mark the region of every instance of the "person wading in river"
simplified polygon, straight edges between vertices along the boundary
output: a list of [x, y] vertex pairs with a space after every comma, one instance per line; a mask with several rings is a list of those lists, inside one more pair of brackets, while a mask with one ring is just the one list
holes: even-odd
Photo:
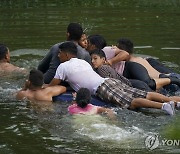
[[43, 73], [41, 71], [33, 69], [32, 71], [31, 69], [28, 80], [25, 81], [25, 84], [23, 89], [17, 92], [16, 98], [19, 100], [28, 99], [26, 100], [35, 101], [44, 101], [51, 102], [53, 101], [52, 97], [60, 94], [66, 92], [66, 87], [58, 85], [50, 87], [43, 87]]
[[6, 75], [14, 73], [20, 73], [25, 74], [27, 73], [26, 69], [22, 68], [21, 68], [10, 63], [10, 52], [7, 46], [3, 44], [0, 44], [0, 76]]

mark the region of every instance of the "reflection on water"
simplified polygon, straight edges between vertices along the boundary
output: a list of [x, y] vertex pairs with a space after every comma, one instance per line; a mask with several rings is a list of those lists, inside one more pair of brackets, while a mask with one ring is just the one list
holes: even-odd
[[[135, 49], [137, 54], [145, 56], [151, 56], [161, 60], [166, 65], [180, 73], [179, 50], [180, 41], [179, 37], [180, 33], [179, 29], [180, 23], [179, 17], [180, 11], [180, 1], [176, 0], [161, 0], [157, 1], [137, 0], [139, 1], [131, 0], [121, 1], [117, 0], [103, 1], [100, 0], [82, 1], [63, 0], [59, 1], [43, 0], [27, 1], [21, 0], [19, 1], [8, 0], [0, 2], [0, 41], [6, 44], [10, 48], [12, 57], [11, 62], [16, 65], [29, 69], [36, 68], [39, 62], [53, 44], [65, 40], [65, 34], [67, 25], [71, 22], [78, 22], [88, 29], [86, 34], [102, 34], [107, 40], [108, 44], [116, 44], [116, 40], [120, 37], [128, 37], [134, 41]], [[11, 76], [2, 77], [0, 81], [0, 153], [35, 153], [149, 153], [144, 144], [145, 138], [151, 134], [158, 134], [161, 138], [180, 139], [179, 128], [179, 119], [180, 113], [176, 110], [176, 116], [172, 118], [157, 110], [144, 110], [141, 112], [135, 112], [127, 110], [114, 109], [117, 113], [117, 121], [111, 121], [103, 116], [99, 116], [85, 117], [87, 116], [74, 117], [70, 116], [67, 111], [68, 102], [56, 102], [49, 106], [40, 105], [33, 105], [26, 102], [16, 101], [13, 94], [20, 89], [24, 82], [25, 77], [21, 75], [9, 75]], [[179, 153], [179, 147], [173, 146], [161, 146], [152, 152], [169, 152], [173, 150], [174, 153]]]

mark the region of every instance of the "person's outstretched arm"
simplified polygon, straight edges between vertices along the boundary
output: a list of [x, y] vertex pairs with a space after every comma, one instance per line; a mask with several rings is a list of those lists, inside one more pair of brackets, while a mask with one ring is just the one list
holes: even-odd
[[38, 70], [42, 71], [43, 73], [47, 73], [45, 72], [49, 69], [50, 65], [50, 63], [53, 63], [51, 65], [54, 65], [52, 66], [56, 65], [56, 61], [52, 61], [54, 60], [53, 57], [56, 57], [58, 55], [59, 47], [59, 45], [62, 43], [58, 43], [54, 45], [50, 48], [50, 50], [40, 62], [38, 66]]
[[47, 86], [53, 86], [58, 85], [62, 82], [61, 81], [60, 79], [53, 78], [49, 85]]
[[39, 70], [44, 73], [46, 73], [47, 69], [48, 71], [49, 65], [50, 63], [52, 58], [52, 54], [51, 49], [46, 55], [40, 62], [37, 68]]
[[99, 107], [97, 111], [97, 113], [101, 114], [102, 113], [108, 114], [106, 115], [111, 119], [115, 120], [115, 115], [113, 111], [114, 110], [108, 109], [110, 108]]
[[66, 92], [66, 87], [59, 85], [54, 86], [48, 87], [50, 91], [52, 98], [54, 96], [58, 96], [59, 95]]

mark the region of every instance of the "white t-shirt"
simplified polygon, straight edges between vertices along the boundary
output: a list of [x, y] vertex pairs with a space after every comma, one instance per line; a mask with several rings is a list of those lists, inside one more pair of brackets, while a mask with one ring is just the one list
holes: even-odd
[[95, 95], [97, 89], [106, 79], [107, 78], [103, 78], [99, 75], [92, 69], [91, 65], [84, 60], [83, 60], [76, 58], [71, 58], [70, 60], [60, 64], [57, 69], [54, 78], [58, 79], [63, 80], [69, 83], [72, 88], [76, 91], [77, 91], [81, 88], [86, 88], [90, 90], [91, 94], [93, 94]]

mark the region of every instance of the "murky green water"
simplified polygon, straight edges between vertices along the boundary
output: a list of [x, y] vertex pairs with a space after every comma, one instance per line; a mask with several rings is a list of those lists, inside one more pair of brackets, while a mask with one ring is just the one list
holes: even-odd
[[[116, 44], [116, 40], [120, 37], [127, 37], [133, 40], [138, 54], [149, 55], [160, 59], [166, 65], [180, 73], [180, 63], [179, 59], [180, 45], [180, 0], [162, 0], [156, 1], [152, 0], [113, 0], [109, 1], [103, 0], [89, 0], [85, 1], [77, 0], [36, 0], [32, 1], [26, 0], [15, 1], [11, 0], [0, 0], [0, 42], [8, 45], [11, 51], [12, 61], [16, 65], [30, 69], [37, 66], [39, 61], [53, 44], [65, 40], [65, 34], [67, 25], [71, 22], [78, 22], [82, 24], [84, 28], [88, 28], [87, 34], [100, 34], [104, 36], [109, 44]], [[97, 116], [87, 117], [72, 117], [67, 114], [67, 108], [68, 104], [65, 102], [59, 102], [55, 103], [50, 106], [34, 106], [30, 105], [26, 102], [17, 102], [13, 95], [23, 84], [24, 77], [20, 75], [11, 76], [0, 79], [0, 153], [78, 153], [160, 153], [180, 153], [180, 146], [165, 146], [161, 145], [156, 149], [151, 151], [147, 150], [144, 143], [145, 139], [148, 135], [159, 134], [159, 140], [165, 139], [180, 139], [180, 126], [179, 119], [180, 113], [178, 110], [173, 118], [155, 110], [145, 111], [143, 113], [124, 110], [115, 109], [117, 113], [117, 121], [113, 122], [104, 117]]]

